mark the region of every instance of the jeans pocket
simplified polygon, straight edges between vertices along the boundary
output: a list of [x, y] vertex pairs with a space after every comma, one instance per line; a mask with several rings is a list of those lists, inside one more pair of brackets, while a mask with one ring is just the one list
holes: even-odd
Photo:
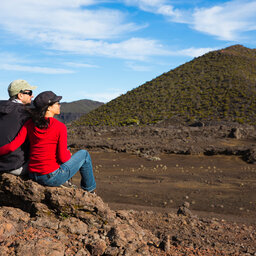
[[61, 169], [58, 169], [54, 171], [48, 174], [47, 174], [43, 176], [47, 176], [48, 179], [54, 178], [55, 176], [59, 174], [60, 170]]
[[57, 169], [57, 170], [51, 173], [40, 176], [37, 176], [37, 182], [43, 185], [51, 186], [55, 186], [57, 182], [56, 181], [59, 173], [59, 169]]

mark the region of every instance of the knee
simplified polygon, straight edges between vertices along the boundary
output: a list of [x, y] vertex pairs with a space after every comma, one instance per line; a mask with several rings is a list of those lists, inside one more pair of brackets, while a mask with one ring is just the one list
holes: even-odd
[[82, 149], [81, 151], [80, 149], [81, 154], [83, 154], [85, 158], [88, 158], [90, 156], [87, 150]]

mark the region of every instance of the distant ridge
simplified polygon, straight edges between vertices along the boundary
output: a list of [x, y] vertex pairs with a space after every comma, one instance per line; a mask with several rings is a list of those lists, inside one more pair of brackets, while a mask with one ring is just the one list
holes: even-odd
[[61, 121], [65, 123], [68, 123], [72, 121], [77, 119], [83, 115], [91, 111], [104, 104], [104, 103], [96, 101], [86, 99], [82, 99], [84, 100], [80, 100], [71, 102], [65, 102], [61, 103], [61, 113], [57, 118]]
[[256, 49], [250, 49], [240, 45], [235, 45], [219, 50], [210, 52], [161, 75], [154, 79], [136, 88], [100, 107], [79, 119], [75, 124], [78, 125], [118, 125], [141, 124], [150, 124], [165, 120], [176, 118], [182, 122], [191, 123], [196, 121], [215, 120], [236, 121], [234, 122], [256, 124]]

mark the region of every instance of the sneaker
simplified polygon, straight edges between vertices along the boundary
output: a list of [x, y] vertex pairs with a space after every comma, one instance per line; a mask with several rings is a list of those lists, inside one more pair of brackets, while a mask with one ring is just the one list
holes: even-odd
[[76, 188], [78, 187], [74, 184], [70, 182], [72, 181], [69, 180], [67, 181], [60, 186], [63, 187], [72, 188]]

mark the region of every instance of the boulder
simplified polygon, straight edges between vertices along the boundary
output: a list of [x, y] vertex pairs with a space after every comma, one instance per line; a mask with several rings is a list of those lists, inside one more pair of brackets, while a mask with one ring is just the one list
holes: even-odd
[[0, 234], [1, 245], [0, 250], [11, 256], [15, 247], [16, 255], [74, 255], [78, 253], [82, 255], [122, 255], [129, 247], [129, 253], [133, 254], [137, 254], [142, 247], [146, 255], [150, 255], [150, 247], [152, 244], [158, 244], [158, 239], [151, 232], [140, 227], [129, 213], [120, 211], [118, 212], [113, 211], [104, 203], [100, 197], [95, 194], [89, 193], [81, 189], [57, 187], [46, 187], [30, 180], [23, 180], [19, 177], [9, 174], [2, 174], [0, 177], [0, 221], [1, 225]]
[[230, 133], [229, 136], [230, 138], [241, 139], [243, 137], [242, 130], [241, 128], [232, 128]]

